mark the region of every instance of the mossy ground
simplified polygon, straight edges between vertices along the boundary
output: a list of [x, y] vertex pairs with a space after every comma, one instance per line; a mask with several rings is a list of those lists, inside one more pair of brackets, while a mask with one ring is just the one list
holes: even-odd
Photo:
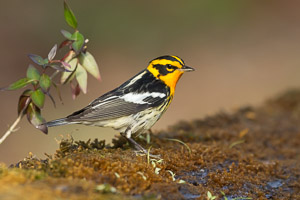
[[[122, 140], [114, 141], [114, 147], [107, 148], [102, 141], [75, 142], [70, 139], [62, 141], [59, 148], [54, 155], [42, 160], [30, 155], [22, 161], [9, 167], [0, 166], [0, 199], [142, 199], [207, 199], [207, 191], [219, 199], [225, 198], [232, 199], [239, 197], [258, 199], [300, 199], [300, 91], [294, 90], [270, 101], [258, 108], [245, 107], [232, 114], [221, 113], [203, 120], [197, 120], [190, 122], [181, 122], [167, 130], [151, 135], [151, 144], [147, 144], [142, 138], [138, 140], [144, 147], [151, 148], [151, 153], [160, 155], [162, 160], [149, 158], [145, 156], [137, 156]], [[167, 140], [171, 138], [184, 142], [186, 145], [174, 140]]]

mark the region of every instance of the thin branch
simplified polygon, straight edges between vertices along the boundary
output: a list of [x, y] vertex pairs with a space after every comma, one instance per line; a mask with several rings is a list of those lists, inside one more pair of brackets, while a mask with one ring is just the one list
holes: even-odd
[[11, 125], [4, 135], [0, 138], [0, 144], [2, 144], [7, 137], [12, 133], [18, 130], [17, 128], [16, 130], [16, 127], [21, 120], [24, 114], [24, 112], [27, 108], [30, 102], [30, 99], [28, 98], [25, 104], [25, 105], [18, 116], [18, 117], [15, 122]]
[[52, 80], [59, 72], [59, 70], [56, 70], [50, 77]]
[[0, 140], [0, 144], [4, 143], [3, 142], [11, 133], [16, 131], [15, 127], [16, 127], [21, 120], [22, 116], [22, 114], [20, 114], [16, 120], [12, 125], [1, 138]]

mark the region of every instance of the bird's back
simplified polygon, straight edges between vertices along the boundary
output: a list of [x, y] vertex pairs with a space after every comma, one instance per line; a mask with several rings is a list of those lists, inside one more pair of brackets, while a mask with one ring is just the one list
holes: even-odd
[[144, 70], [117, 88], [103, 95], [92, 102], [86, 107], [66, 117], [66, 122], [98, 126], [111, 127], [119, 130], [129, 125], [136, 126], [134, 122], [140, 121], [142, 117], [145, 122], [138, 125], [148, 127], [151, 123], [151, 126], [161, 117], [161, 109], [165, 110], [169, 104], [171, 100], [169, 96], [170, 89], [160, 80], [156, 79], [148, 70]]

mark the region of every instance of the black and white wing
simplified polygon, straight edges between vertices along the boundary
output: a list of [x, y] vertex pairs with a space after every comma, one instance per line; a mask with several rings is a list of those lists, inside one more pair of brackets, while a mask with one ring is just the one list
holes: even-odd
[[121, 96], [111, 96], [105, 99], [100, 99], [91, 103], [90, 105], [78, 111], [67, 117], [67, 121], [74, 122], [79, 121], [77, 122], [84, 121], [99, 121], [113, 119], [134, 114], [151, 107], [156, 107], [164, 103], [166, 99], [166, 93], [160, 93], [156, 92], [152, 93], [147, 92], [145, 93], [131, 93], [125, 94]]
[[99, 121], [119, 118], [120, 117], [132, 115], [144, 110], [152, 107], [156, 107], [164, 103], [168, 99], [169, 93], [169, 89], [164, 85], [162, 81], [158, 80], [148, 71], [144, 70], [114, 90], [111, 91], [98, 98], [86, 107], [72, 114], [65, 119], [70, 122], [91, 121]]

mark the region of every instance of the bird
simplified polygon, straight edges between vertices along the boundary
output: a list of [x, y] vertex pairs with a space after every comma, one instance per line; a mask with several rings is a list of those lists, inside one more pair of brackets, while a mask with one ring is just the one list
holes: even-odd
[[97, 98], [87, 106], [65, 117], [44, 123], [47, 127], [50, 127], [71, 124], [79, 124], [102, 127], [110, 127], [120, 132], [121, 136], [125, 137], [128, 141], [138, 151], [146, 154], [147, 152], [142, 146], [135, 141], [132, 137], [146, 132], [158, 121], [169, 106], [173, 99], [176, 85], [183, 73], [188, 72], [196, 70], [195, 69], [186, 65], [182, 59], [177, 56], [171, 55], [164, 55], [151, 60], [146, 68], [118, 87]]

